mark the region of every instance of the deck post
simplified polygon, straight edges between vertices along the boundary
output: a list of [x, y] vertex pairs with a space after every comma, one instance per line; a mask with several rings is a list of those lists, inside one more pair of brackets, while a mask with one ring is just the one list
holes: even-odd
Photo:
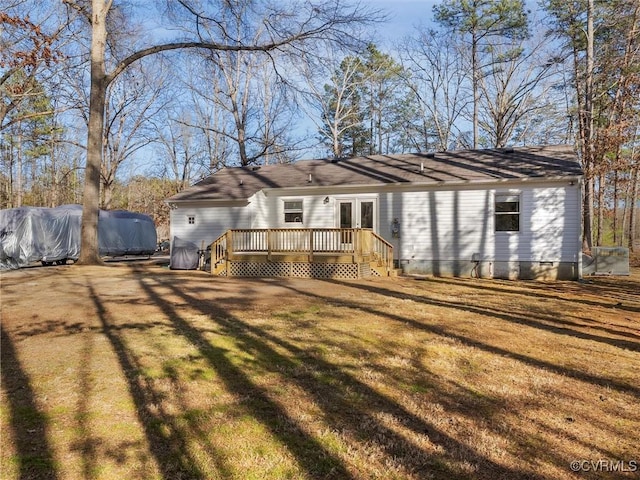
[[313, 262], [314, 242], [313, 243], [314, 235], [314, 229], [310, 229], [309, 232], [309, 252], [308, 259], [309, 257], [309, 262]]
[[372, 254], [373, 248], [372, 244], [371, 231], [369, 230], [361, 230], [361, 235], [362, 235], [361, 239], [360, 250], [361, 258], [370, 259]]
[[267, 259], [270, 263], [272, 260], [272, 238], [273, 238], [271, 229], [267, 229]]
[[353, 241], [353, 263], [359, 263], [362, 256], [361, 247], [361, 239], [362, 229], [352, 229]]
[[225, 262], [225, 274], [228, 278], [230, 274], [229, 264], [233, 253], [233, 245], [232, 230], [228, 230], [226, 233], [226, 241]]

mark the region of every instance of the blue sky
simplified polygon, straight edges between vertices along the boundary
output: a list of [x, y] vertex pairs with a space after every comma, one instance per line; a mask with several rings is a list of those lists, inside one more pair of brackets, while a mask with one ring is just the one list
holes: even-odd
[[403, 36], [413, 33], [415, 27], [421, 24], [426, 24], [431, 22], [433, 15], [432, 11], [433, 5], [440, 3], [439, 0], [369, 0], [369, 5], [373, 8], [383, 10], [389, 14], [389, 22], [380, 33], [388, 41], [400, 40]]
[[[417, 26], [431, 23], [433, 19], [433, 6], [442, 3], [442, 0], [366, 0], [368, 5], [376, 9], [384, 10], [389, 16], [389, 21], [385, 26], [381, 27], [379, 32], [381, 45], [388, 47], [392, 47], [393, 42], [401, 39], [406, 35], [415, 33], [415, 27]], [[537, 0], [525, 0], [526, 7], [532, 14], [529, 19], [540, 14], [540, 8]]]

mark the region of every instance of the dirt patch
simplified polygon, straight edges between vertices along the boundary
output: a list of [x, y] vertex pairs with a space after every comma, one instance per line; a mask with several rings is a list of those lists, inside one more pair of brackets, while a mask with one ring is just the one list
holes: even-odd
[[[109, 479], [114, 478], [435, 478], [521, 478], [548, 479], [635, 477], [640, 439], [640, 388], [637, 381], [640, 365], [640, 272], [636, 268], [630, 277], [598, 277], [579, 282], [519, 282], [461, 279], [407, 278], [348, 281], [341, 280], [212, 278], [207, 273], [171, 271], [148, 262], [102, 267], [67, 266], [25, 269], [1, 274], [2, 349], [1, 478]], [[571, 461], [580, 461], [578, 474], [571, 472]]]

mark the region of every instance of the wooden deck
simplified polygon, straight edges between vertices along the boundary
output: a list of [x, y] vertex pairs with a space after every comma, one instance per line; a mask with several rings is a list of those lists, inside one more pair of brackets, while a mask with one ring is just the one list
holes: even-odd
[[358, 278], [370, 275], [390, 276], [393, 272], [393, 246], [369, 229], [344, 229], [334, 228], [306, 229], [294, 228], [292, 229], [239, 229], [229, 230], [211, 244], [211, 273], [215, 275], [236, 276], [293, 276], [333, 278]]

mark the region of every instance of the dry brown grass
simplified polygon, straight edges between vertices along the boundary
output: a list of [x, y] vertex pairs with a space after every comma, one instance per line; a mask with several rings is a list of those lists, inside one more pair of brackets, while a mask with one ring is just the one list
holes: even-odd
[[174, 272], [150, 264], [88, 268], [76, 266], [26, 269], [2, 274], [2, 317], [1, 478], [106, 479], [278, 479], [282, 478], [391, 479], [505, 479], [638, 478], [636, 472], [571, 472], [570, 460], [628, 462], [617, 466], [630, 469], [640, 458], [640, 382], [640, 271], [630, 277], [589, 279], [585, 282], [540, 283], [458, 279], [407, 278], [354, 281], [295, 279], [223, 279], [196, 272]]

